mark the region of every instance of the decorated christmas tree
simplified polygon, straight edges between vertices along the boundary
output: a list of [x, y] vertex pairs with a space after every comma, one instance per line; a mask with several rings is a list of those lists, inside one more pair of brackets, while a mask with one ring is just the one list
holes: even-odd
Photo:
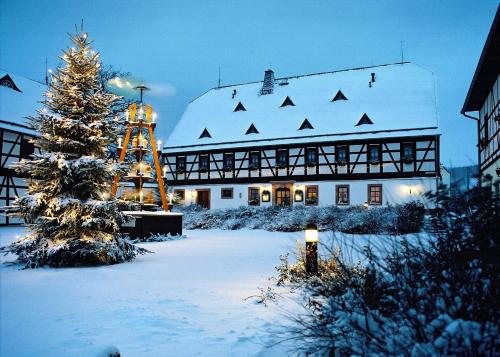
[[75, 46], [63, 53], [62, 59], [63, 63], [53, 76], [44, 103], [45, 108], [29, 119], [41, 136], [34, 141], [41, 149], [41, 154], [34, 154], [32, 160], [23, 160], [16, 165], [16, 170], [30, 177], [29, 187], [25, 195], [17, 199], [8, 212], [21, 216], [29, 223], [27, 236], [2, 249], [3, 251], [17, 254], [19, 261], [27, 267], [35, 267], [47, 265], [59, 267], [66, 266], [112, 264], [130, 260], [143, 251], [122, 238], [119, 234], [119, 227], [124, 218], [119, 210], [120, 201], [110, 198], [111, 185], [114, 176], [121, 168], [107, 158], [107, 147], [114, 139], [119, 126], [112, 110], [113, 105], [119, 98], [112, 94], [106, 93], [99, 78], [100, 63], [99, 54], [93, 51], [87, 33], [79, 33], [70, 37]]

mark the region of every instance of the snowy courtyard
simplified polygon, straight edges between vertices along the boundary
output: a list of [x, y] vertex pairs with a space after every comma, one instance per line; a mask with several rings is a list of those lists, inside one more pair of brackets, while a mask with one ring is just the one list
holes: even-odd
[[[48, 268], [20, 270], [20, 266], [3, 264], [13, 260], [14, 256], [3, 256], [0, 269], [1, 321], [0, 356], [97, 356], [114, 345], [125, 356], [264, 356], [285, 354], [284, 347], [276, 347], [270, 350], [265, 347], [270, 337], [268, 330], [279, 326], [283, 316], [280, 312], [283, 304], [292, 304], [286, 299], [267, 308], [251, 299], [244, 301], [246, 297], [258, 294], [258, 287], [270, 286], [268, 278], [275, 275], [275, 266], [279, 264], [279, 255], [294, 249], [296, 240], [303, 241], [303, 232], [291, 233], [276, 233], [257, 230], [223, 231], [217, 230], [201, 231], [185, 231], [186, 239], [157, 243], [146, 243], [139, 245], [155, 253], [139, 256], [134, 262], [91, 268]], [[23, 233], [24, 228], [0, 227], [0, 245], [4, 245]]]

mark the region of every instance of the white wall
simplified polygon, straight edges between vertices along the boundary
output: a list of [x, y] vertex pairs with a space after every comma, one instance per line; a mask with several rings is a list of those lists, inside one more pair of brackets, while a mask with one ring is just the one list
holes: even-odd
[[[294, 184], [292, 195], [296, 188], [305, 191], [305, 185], [318, 185], [319, 193], [319, 206], [335, 205], [335, 186], [348, 184], [350, 187], [350, 205], [362, 205], [367, 201], [368, 189], [368, 184], [382, 184], [382, 189], [383, 205], [400, 203], [413, 200], [422, 199], [422, 194], [430, 190], [436, 191], [437, 178], [413, 178], [409, 179], [390, 179], [347, 181], [324, 181], [298, 182]], [[266, 190], [270, 191], [272, 196], [272, 184], [229, 184], [225, 185], [174, 186], [173, 189], [185, 189], [185, 205], [196, 204], [196, 189], [208, 189], [212, 192], [210, 193], [211, 201], [210, 205], [212, 209], [244, 206], [248, 206], [248, 187], [259, 187], [261, 191]], [[233, 188], [233, 199], [221, 199], [221, 188]], [[261, 202], [261, 206], [268, 206], [272, 205], [273, 197], [271, 197], [271, 201], [267, 203]]]

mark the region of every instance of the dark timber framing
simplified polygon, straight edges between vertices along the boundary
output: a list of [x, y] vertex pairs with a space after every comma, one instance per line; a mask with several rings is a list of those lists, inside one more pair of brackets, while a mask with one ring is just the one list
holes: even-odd
[[[3, 215], [1, 208], [12, 204], [16, 197], [22, 195], [27, 188], [27, 176], [16, 173], [17, 172], [10, 166], [24, 158], [30, 158], [30, 155], [39, 150], [29, 141], [36, 136], [25, 132], [8, 129], [0, 127], [0, 145], [1, 149], [0, 162], [0, 226], [18, 224], [22, 224], [22, 221]], [[11, 126], [26, 129], [33, 130], [32, 128], [19, 124], [1, 121]]]
[[[167, 173], [167, 180], [172, 186], [214, 184], [248, 184], [267, 183], [271, 181], [290, 181], [362, 180], [373, 179], [427, 177], [439, 177], [439, 135], [421, 135], [416, 136], [331, 141], [325, 142], [308, 142], [278, 145], [257, 145], [250, 147], [218, 148], [210, 150], [197, 150], [163, 154], [163, 160], [169, 169]], [[203, 173], [198, 170], [198, 162], [200, 155], [209, 155], [209, 170]], [[402, 155], [403, 145], [412, 145], [414, 149], [414, 161], [404, 160]], [[234, 154], [234, 169], [229, 171], [223, 170], [224, 154]], [[249, 169], [248, 165], [250, 152], [260, 152], [259, 167]], [[378, 146], [380, 161], [375, 163], [369, 161], [369, 147]], [[176, 157], [186, 157], [186, 173], [176, 172]], [[286, 150], [288, 154], [287, 165], [282, 166], [277, 164], [277, 153], [281, 150]], [[339, 146], [347, 149], [345, 162], [339, 162], [336, 156]], [[307, 163], [306, 152], [315, 149], [317, 164]]]

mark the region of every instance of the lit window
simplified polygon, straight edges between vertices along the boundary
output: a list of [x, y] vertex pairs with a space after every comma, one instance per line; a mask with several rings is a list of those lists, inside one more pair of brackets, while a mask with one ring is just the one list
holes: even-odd
[[306, 197], [305, 204], [308, 205], [317, 205], [318, 203], [318, 186], [314, 185], [315, 186], [306, 186]]
[[349, 205], [349, 185], [337, 185], [336, 188], [336, 204], [339, 205]]
[[382, 203], [382, 185], [377, 184], [375, 185], [368, 185], [368, 204], [371, 205], [381, 205]]

